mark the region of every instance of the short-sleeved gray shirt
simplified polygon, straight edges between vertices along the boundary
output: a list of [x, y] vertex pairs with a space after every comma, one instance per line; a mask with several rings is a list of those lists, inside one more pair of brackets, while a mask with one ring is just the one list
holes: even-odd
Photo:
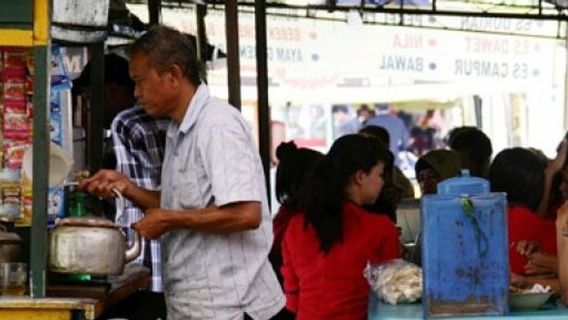
[[210, 234], [182, 228], [172, 230], [162, 236], [162, 255], [168, 319], [241, 319], [245, 312], [255, 319], [268, 319], [284, 307], [284, 297], [267, 256], [273, 241], [272, 224], [267, 204], [262, 166], [250, 129], [240, 113], [230, 105], [210, 96], [207, 86], [202, 84], [198, 88], [180, 125], [172, 121], [167, 134], [165, 156], [162, 173], [161, 207], [172, 209], [189, 209], [202, 208], [212, 205], [219, 206], [242, 201], [260, 201], [262, 209], [262, 223], [258, 229], [227, 234]]

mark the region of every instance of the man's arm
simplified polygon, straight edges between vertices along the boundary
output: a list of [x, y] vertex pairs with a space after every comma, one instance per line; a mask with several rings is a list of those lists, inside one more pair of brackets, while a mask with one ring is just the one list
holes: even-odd
[[101, 170], [91, 177], [80, 180], [79, 188], [86, 191], [91, 194], [105, 198], [112, 198], [116, 197], [115, 190], [119, 192], [125, 197], [134, 203], [142, 209], [159, 207], [160, 203], [160, 192], [148, 190], [137, 186], [124, 175], [112, 170]]
[[142, 236], [153, 239], [173, 229], [186, 228], [206, 233], [224, 234], [255, 229], [259, 227], [262, 219], [260, 202], [254, 201], [246, 201], [233, 203], [219, 207], [214, 206], [201, 209], [185, 210], [174, 210], [153, 208], [146, 210], [145, 214], [143, 219], [133, 225], [133, 228], [137, 230]]
[[[132, 183], [121, 191], [124, 197], [125, 197], [131, 201], [137, 206], [143, 210], [150, 208], [160, 207], [160, 191], [149, 190], [139, 187]], [[121, 190], [117, 188], [119, 191]]]

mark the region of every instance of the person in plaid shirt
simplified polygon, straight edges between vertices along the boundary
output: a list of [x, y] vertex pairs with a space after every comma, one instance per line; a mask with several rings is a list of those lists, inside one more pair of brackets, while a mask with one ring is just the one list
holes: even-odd
[[[134, 94], [134, 83], [129, 76], [129, 64], [126, 59], [116, 54], [107, 54], [104, 60], [105, 66], [105, 114], [110, 113], [113, 117], [110, 126], [112, 138], [109, 142], [109, 152], [114, 158], [111, 165], [119, 172], [127, 176], [138, 186], [152, 190], [158, 190], [160, 186], [162, 161], [164, 157], [165, 137], [170, 120], [163, 118], [155, 118], [150, 116], [139, 106], [135, 105], [136, 101]], [[120, 317], [127, 316], [136, 319], [166, 319], [166, 312], [162, 284], [161, 256], [159, 239], [153, 240], [144, 239], [140, 256], [134, 262], [149, 267], [151, 274], [151, 280], [149, 288], [139, 291], [112, 309], [105, 315], [109, 317]], [[126, 200], [123, 206], [116, 202], [117, 208], [112, 213], [116, 222], [124, 228], [129, 229], [131, 224], [143, 218], [143, 211], [131, 202]], [[82, 73], [78, 84], [88, 85], [89, 71]]]
[[[141, 187], [152, 190], [159, 190], [160, 184], [161, 170], [165, 145], [165, 136], [169, 122], [169, 119], [157, 119], [146, 114], [138, 105], [118, 113], [113, 122], [111, 127], [113, 135], [114, 149], [117, 161], [116, 170], [127, 176], [136, 184]], [[152, 240], [144, 239], [141, 254], [135, 261], [148, 267], [151, 272], [151, 282], [148, 292], [141, 292], [137, 294], [144, 297], [141, 301], [148, 301], [144, 298], [149, 298], [148, 302], [154, 302], [156, 298], [162, 307], [163, 315], [162, 319], [165, 319], [165, 304], [162, 289], [162, 283], [160, 239]], [[143, 211], [131, 202], [125, 199], [123, 210], [118, 210], [115, 219], [121, 226], [129, 228], [131, 224], [143, 218]], [[146, 311], [144, 316], [150, 316]], [[137, 306], [145, 305], [141, 303]]]

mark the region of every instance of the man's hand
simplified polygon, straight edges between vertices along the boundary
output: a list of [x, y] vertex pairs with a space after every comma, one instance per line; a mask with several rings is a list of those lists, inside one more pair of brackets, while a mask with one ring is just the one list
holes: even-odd
[[123, 194], [130, 183], [131, 184], [130, 180], [125, 176], [115, 171], [102, 169], [94, 175], [88, 178], [82, 179], [79, 183], [79, 188], [86, 191], [91, 194], [107, 199], [116, 197], [115, 190]]
[[167, 210], [156, 208], [150, 208], [145, 211], [143, 219], [142, 219], [130, 226], [134, 229], [142, 236], [149, 239], [155, 239], [159, 237], [163, 234], [169, 231], [169, 226], [166, 220]]

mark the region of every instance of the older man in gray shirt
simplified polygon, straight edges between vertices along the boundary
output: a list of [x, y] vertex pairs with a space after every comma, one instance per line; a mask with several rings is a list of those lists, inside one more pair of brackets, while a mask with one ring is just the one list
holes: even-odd
[[104, 170], [81, 182], [81, 187], [100, 196], [111, 197], [115, 188], [146, 211], [144, 218], [132, 226], [147, 238], [161, 237], [163, 271], [168, 319], [271, 319], [284, 307], [284, 297], [267, 257], [272, 241], [271, 219], [267, 205], [262, 168], [252, 135], [246, 123], [238, 111], [229, 105], [210, 96], [208, 88], [201, 80], [201, 74], [191, 42], [178, 32], [166, 27], [154, 27], [134, 43], [131, 52], [130, 74], [136, 84], [135, 93], [139, 103], [151, 116], [169, 116], [172, 120], [167, 133], [166, 149], [162, 172], [162, 191], [158, 192], [142, 189], [117, 172]]

